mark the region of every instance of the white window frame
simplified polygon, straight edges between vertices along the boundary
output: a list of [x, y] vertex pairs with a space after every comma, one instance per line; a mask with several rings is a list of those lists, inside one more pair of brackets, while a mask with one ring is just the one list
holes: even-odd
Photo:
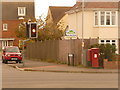
[[18, 16], [25, 16], [26, 14], [26, 7], [18, 7]]
[[[117, 49], [116, 53], [118, 53], [118, 40], [114, 39], [101, 39], [100, 41], [99, 39], [99, 44], [112, 44], [110, 45], [115, 44], [116, 45], [116, 49]], [[105, 42], [108, 40], [110, 40], [110, 42]], [[104, 40], [104, 42], [101, 42], [101, 40]], [[115, 42], [112, 42], [112, 40], [115, 40]]]
[[[112, 21], [111, 16], [111, 11], [105, 11], [105, 24], [103, 25], [107, 26], [111, 26], [111, 21], [112, 23], [111, 19]], [[109, 20], [110, 18], [110, 25], [107, 25], [107, 15], [108, 17], [107, 13], [109, 13], [109, 18], [110, 16]]]
[[[98, 18], [99, 22], [99, 25], [101, 25], [101, 12], [103, 11], [99, 12], [99, 20]], [[104, 14], [104, 24], [102, 25], [105, 25], [105, 20], [106, 16], [105, 18], [105, 12], [103, 10]]]
[[[114, 41], [116, 42], [111, 42], [113, 41], [109, 39], [105, 40], [103, 39], [100, 40], [99, 40], [99, 44], [112, 44], [110, 45], [115, 44], [117, 48], [118, 43], [117, 45], [117, 40]], [[102, 42], [100, 41], [102, 40], [104, 40], [104, 42]], [[109, 40], [111, 41], [109, 42], [107, 42], [107, 40]]]
[[3, 24], [3, 31], [7, 31], [8, 29], [8, 24], [4, 23], [6, 24]]
[[[117, 26], [118, 25], [117, 20], [118, 22], [117, 18], [118, 19], [117, 15], [118, 11], [95, 11], [94, 14], [94, 26], [106, 26], [110, 27], [108, 26]], [[110, 25], [106, 25], [106, 13], [109, 12], [110, 14]], [[101, 12], [105, 12], [104, 21], [104, 25], [101, 25]], [[112, 12], [115, 12], [115, 25], [112, 25]], [[96, 22], [95, 17], [96, 16], [95, 13], [99, 13], [97, 14], [98, 16], [98, 25], [96, 25], [96, 24], [95, 20]]]
[[2, 47], [7, 46], [8, 46], [8, 40], [3, 40], [2, 43]]
[[[99, 25], [99, 14], [97, 10], [94, 14], [94, 25], [97, 26]], [[96, 25], [96, 22], [96, 12], [98, 16], [97, 17], [98, 20], [97, 21], [98, 21]]]

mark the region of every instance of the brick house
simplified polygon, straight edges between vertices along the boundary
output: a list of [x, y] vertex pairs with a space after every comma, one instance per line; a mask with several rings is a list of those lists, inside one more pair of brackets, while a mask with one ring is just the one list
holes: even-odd
[[2, 18], [1, 22], [2, 22], [1, 28], [2, 27], [1, 29], [2, 35], [0, 35], [0, 48], [2, 48], [4, 46], [9, 46], [14, 45], [18, 46], [19, 42], [20, 39], [16, 37], [15, 31], [17, 27], [18, 27], [20, 23], [24, 21], [24, 19], [35, 18], [35, 13], [34, 0], [21, 0], [23, 1], [19, 0], [12, 0], [14, 1], [10, 0], [12, 1], [6, 0], [2, 0]]
[[[68, 16], [68, 29], [72, 29], [76, 31], [77, 37], [81, 39], [82, 37], [82, 32], [83, 34], [83, 38], [86, 39], [98, 38], [99, 40], [98, 44], [109, 44], [116, 45], [117, 51], [117, 53], [120, 53], [120, 30], [118, 28], [118, 12], [119, 14], [118, 6], [118, 2], [84, 2], [84, 11], [82, 14], [82, 2], [77, 1], [75, 5], [68, 11], [66, 13]], [[82, 31], [83, 28], [83, 33]], [[82, 16], [83, 15], [85, 16]]]

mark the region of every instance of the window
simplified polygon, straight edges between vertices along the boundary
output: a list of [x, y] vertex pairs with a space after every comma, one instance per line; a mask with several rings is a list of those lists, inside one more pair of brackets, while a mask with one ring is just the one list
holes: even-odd
[[110, 25], [110, 12], [106, 12], [106, 25]]
[[95, 12], [95, 25], [98, 25], [98, 12]]
[[115, 42], [115, 40], [112, 40], [112, 42]]
[[13, 41], [9, 41], [9, 46], [13, 46]]
[[3, 31], [7, 31], [8, 29], [8, 25], [7, 24], [3, 24]]
[[116, 40], [100, 40], [100, 42], [98, 43], [103, 44], [107, 44], [116, 45]]
[[117, 21], [117, 17], [116, 19], [117, 15], [117, 12], [115, 11], [96, 11], [95, 14], [95, 25], [98, 25], [99, 23], [99, 26], [112, 26], [118, 24], [116, 23]]
[[104, 42], [104, 40], [101, 40], [101, 42]]
[[115, 43], [112, 43], [112, 45], [115, 45]]
[[116, 13], [114, 12], [112, 12], [112, 25], [113, 25], [117, 24], [114, 22], [116, 22], [115, 17], [116, 17]]
[[106, 40], [106, 42], [110, 42], [110, 40]]
[[101, 12], [101, 25], [104, 25], [105, 24], [105, 20], [104, 22], [105, 18], [105, 12]]
[[18, 7], [18, 16], [25, 16], [26, 14], [26, 7]]
[[6, 41], [2, 41], [2, 47], [7, 46], [8, 46], [8, 41], [4, 40]]

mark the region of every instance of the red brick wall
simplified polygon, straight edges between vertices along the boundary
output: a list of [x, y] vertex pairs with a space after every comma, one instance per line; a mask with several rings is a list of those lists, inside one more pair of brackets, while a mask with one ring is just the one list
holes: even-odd
[[119, 68], [120, 70], [120, 67], [117, 66], [120, 64], [120, 61], [108, 61], [106, 58], [104, 61], [104, 69], [118, 69]]
[[2, 27], [4, 23], [8, 24], [8, 30], [7, 31], [3, 31], [3, 26], [2, 29], [2, 37], [0, 37], [1, 38], [15, 38], [15, 40], [13, 44], [14, 45], [18, 45], [19, 38], [16, 37], [15, 31], [18, 26], [19, 25], [21, 21], [19, 20], [3, 20], [2, 23]]

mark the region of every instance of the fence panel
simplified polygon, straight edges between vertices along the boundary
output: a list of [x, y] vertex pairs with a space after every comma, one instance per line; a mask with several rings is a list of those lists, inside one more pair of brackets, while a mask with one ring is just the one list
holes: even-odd
[[[25, 54], [26, 58], [33, 59], [46, 59], [59, 60], [66, 63], [68, 62], [68, 53], [70, 53], [74, 54], [74, 60], [76, 65], [81, 64], [81, 57], [82, 43], [80, 39], [75, 39], [73, 40], [50, 40], [42, 42], [38, 42], [29, 44], [27, 46], [26, 52]], [[95, 44], [95, 42], [97, 43], [98, 42], [97, 39], [89, 40], [91, 39], [86, 39], [84, 40], [85, 44], [84, 49], [87, 49], [91, 46], [89, 45]]]

